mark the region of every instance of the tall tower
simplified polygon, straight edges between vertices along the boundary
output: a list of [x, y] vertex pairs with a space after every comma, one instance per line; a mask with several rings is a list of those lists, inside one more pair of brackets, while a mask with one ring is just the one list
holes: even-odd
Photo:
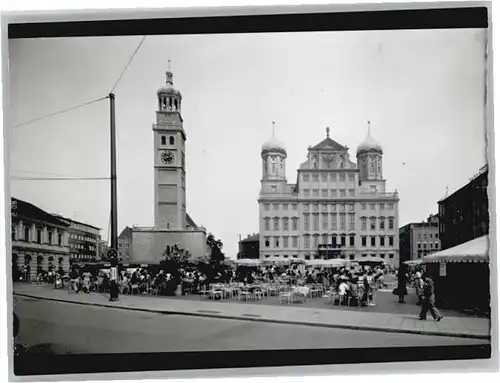
[[276, 138], [274, 127], [275, 124], [273, 120], [273, 129], [271, 138], [263, 144], [261, 152], [262, 164], [262, 182], [270, 182], [276, 185], [276, 181], [286, 182], [286, 160], [287, 154], [285, 145]]
[[153, 126], [154, 138], [154, 168], [155, 198], [155, 227], [159, 228], [182, 229], [186, 228], [186, 202], [185, 179], [186, 175], [185, 164], [185, 148], [186, 136], [183, 126], [183, 120], [181, 114], [181, 105], [182, 97], [180, 92], [173, 87], [173, 75], [170, 69], [170, 60], [169, 68], [166, 74], [166, 83], [157, 91], [158, 101], [158, 109], [156, 113], [156, 122]]
[[371, 135], [370, 123], [368, 120], [368, 130], [364, 141], [357, 147], [357, 160], [359, 171], [359, 177], [360, 183], [370, 189], [370, 191], [381, 192], [385, 192], [385, 180], [383, 179], [382, 166], [382, 162], [383, 150], [381, 145], [375, 141]]

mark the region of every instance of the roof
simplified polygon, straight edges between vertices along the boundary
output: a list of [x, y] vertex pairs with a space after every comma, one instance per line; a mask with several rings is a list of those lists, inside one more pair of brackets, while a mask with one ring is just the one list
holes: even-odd
[[122, 231], [118, 237], [118, 239], [124, 239], [131, 238], [132, 236], [132, 229], [130, 227], [126, 226]]
[[63, 216], [58, 214], [54, 214], [55, 217], [57, 217], [62, 220], [68, 222], [76, 223], [79, 224], [99, 230], [101, 230], [101, 229], [95, 226], [79, 221], [74, 220]]
[[249, 237], [241, 240], [240, 242], [242, 243], [245, 242], [259, 242], [260, 240], [260, 236], [259, 234], [255, 234], [255, 235]]
[[186, 213], [186, 220], [188, 225], [192, 227], [198, 227], [194, 221], [190, 216], [190, 215]]
[[64, 227], [68, 227], [70, 225], [65, 222], [54, 215], [49, 213], [34, 205], [25, 201], [14, 198], [11, 198], [12, 204], [12, 214], [27, 218], [30, 218], [35, 220], [44, 222], [55, 225]]
[[442, 203], [453, 196], [454, 196], [466, 189], [478, 179], [478, 178], [485, 177], [488, 179], [488, 165], [484, 165], [479, 171], [479, 172], [474, 175], [469, 181], [469, 182], [450, 194], [448, 194], [448, 188], [445, 196], [441, 198], [438, 202], [438, 204]]
[[488, 235], [486, 235], [472, 240], [456, 246], [439, 252], [422, 257], [424, 263], [449, 262], [489, 262], [489, 240]]
[[316, 145], [309, 149], [312, 150], [324, 150], [324, 149], [340, 151], [348, 151], [346, 150], [348, 149], [332, 139], [328, 137]]

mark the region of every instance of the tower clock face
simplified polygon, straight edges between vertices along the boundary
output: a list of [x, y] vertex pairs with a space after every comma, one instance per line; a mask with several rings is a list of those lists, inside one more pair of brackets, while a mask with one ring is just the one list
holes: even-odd
[[168, 151], [161, 153], [161, 159], [163, 163], [167, 164], [171, 164], [174, 160], [174, 155], [172, 152]]

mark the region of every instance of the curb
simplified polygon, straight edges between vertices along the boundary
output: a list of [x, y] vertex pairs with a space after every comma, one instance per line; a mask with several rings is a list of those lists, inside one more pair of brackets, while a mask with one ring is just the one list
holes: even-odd
[[146, 312], [167, 315], [180, 315], [198, 317], [214, 318], [245, 321], [295, 325], [314, 327], [331, 328], [352, 330], [377, 332], [400, 333], [418, 335], [438, 336], [485, 340], [491, 341], [491, 335], [486, 335], [451, 332], [443, 332], [428, 330], [406, 329], [385, 328], [344, 324], [334, 324], [272, 319], [255, 317], [229, 315], [227, 314], [219, 314], [204, 312], [193, 312], [140, 308], [115, 306], [104, 303], [95, 303], [79, 302], [57, 298], [42, 297], [24, 293], [15, 293], [12, 295], [42, 300], [52, 301], [72, 304], [126, 310], [131, 311]]

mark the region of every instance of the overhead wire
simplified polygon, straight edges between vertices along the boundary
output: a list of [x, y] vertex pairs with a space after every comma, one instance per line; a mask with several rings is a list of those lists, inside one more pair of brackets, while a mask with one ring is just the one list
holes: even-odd
[[69, 111], [75, 110], [88, 105], [107, 99], [110, 96], [106, 96], [100, 98], [70, 107], [50, 114], [38, 117], [34, 119], [15, 125], [12, 126], [12, 128], [16, 128], [24, 126], [41, 120], [61, 114], [65, 113]]
[[108, 177], [25, 177], [13, 176], [15, 177], [11, 177], [11, 181], [83, 181], [104, 180], [109, 180], [112, 178]]
[[120, 75], [112, 88], [110, 92], [111, 93], [113, 93], [116, 88], [121, 80], [124, 74], [128, 68], [138, 52], [144, 42], [146, 38], [146, 36], [143, 36], [140, 42], [130, 58]]

